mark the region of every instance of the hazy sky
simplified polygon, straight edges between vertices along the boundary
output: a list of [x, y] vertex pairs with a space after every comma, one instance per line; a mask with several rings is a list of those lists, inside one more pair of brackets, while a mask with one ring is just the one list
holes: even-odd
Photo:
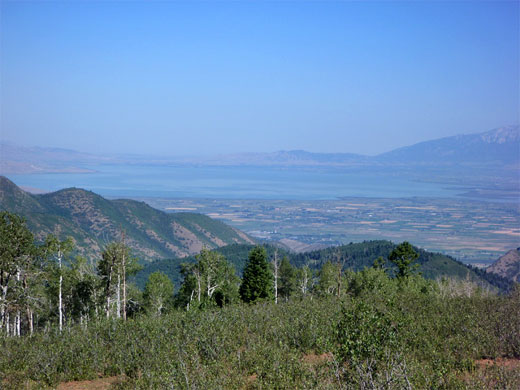
[[0, 59], [1, 139], [24, 145], [67, 147], [84, 151], [177, 154], [198, 154], [299, 149], [319, 152], [349, 152], [373, 154], [421, 141], [455, 134], [479, 132], [519, 122], [519, 5], [518, 1], [466, 2], [206, 2], [1, 2], [0, 30], [1, 36]]

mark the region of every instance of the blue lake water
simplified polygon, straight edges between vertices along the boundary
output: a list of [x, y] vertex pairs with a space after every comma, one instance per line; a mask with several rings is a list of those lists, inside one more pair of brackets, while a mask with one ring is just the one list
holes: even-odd
[[390, 172], [364, 172], [342, 169], [322, 168], [224, 167], [162, 166], [122, 165], [103, 165], [88, 167], [98, 172], [85, 174], [45, 174], [7, 175], [17, 185], [52, 191], [70, 187], [84, 188], [109, 197], [151, 197], [196, 198], [275, 199], [296, 199], [300, 200], [331, 199], [346, 197], [453, 197], [460, 193], [460, 189], [451, 189], [442, 184], [413, 181], [404, 176], [394, 175]]

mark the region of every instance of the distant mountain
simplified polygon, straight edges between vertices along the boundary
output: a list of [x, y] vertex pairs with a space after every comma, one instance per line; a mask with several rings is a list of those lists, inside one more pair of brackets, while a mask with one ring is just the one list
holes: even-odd
[[242, 165], [254, 166], [307, 167], [317, 166], [340, 167], [369, 167], [421, 165], [436, 166], [443, 166], [460, 164], [473, 165], [492, 165], [517, 167], [520, 163], [520, 125], [499, 128], [478, 134], [460, 135], [427, 141], [393, 150], [376, 156], [368, 156], [352, 153], [315, 153], [302, 150], [280, 151], [269, 153], [246, 153], [228, 154], [206, 157], [153, 156], [139, 155], [119, 155], [105, 156], [79, 152], [65, 149], [15, 146], [7, 143], [0, 143], [0, 174], [46, 173], [51, 172], [89, 172], [87, 165], [109, 163], [114, 164], [132, 164], [156, 166], [173, 165], [237, 166]]
[[515, 282], [520, 283], [520, 248], [519, 248], [508, 251], [506, 254], [502, 256], [490, 266], [486, 270], [487, 273], [491, 273], [499, 275], [507, 279]]
[[110, 162], [114, 158], [79, 152], [73, 150], [58, 148], [26, 147], [0, 142], [0, 174], [16, 174], [39, 173], [88, 173], [94, 171], [82, 167], [82, 165], [92, 163], [103, 163]]
[[314, 153], [302, 150], [293, 150], [289, 151], [280, 151], [269, 153], [245, 153], [222, 155], [204, 159], [199, 162], [209, 165], [230, 165], [273, 166], [345, 166], [365, 164], [370, 161], [370, 157], [351, 153]]
[[199, 252], [203, 247], [214, 248], [236, 243], [255, 243], [246, 234], [223, 223], [200, 214], [190, 213], [179, 213], [171, 214], [156, 210], [144, 203], [126, 199], [108, 200], [92, 192], [75, 188], [71, 188], [41, 195], [32, 195], [22, 190], [7, 178], [0, 176], [0, 209], [19, 214], [26, 218], [28, 226], [36, 235], [37, 239], [43, 239], [48, 233], [54, 233], [62, 239], [70, 235], [76, 242], [79, 252], [85, 256], [96, 257], [107, 242], [120, 238], [121, 229], [125, 231], [125, 241], [133, 249], [133, 253], [141, 259], [148, 260], [171, 257], [184, 257]]
[[422, 142], [411, 146], [404, 147], [379, 155], [375, 158], [383, 163], [422, 164], [436, 165], [457, 164], [480, 164], [515, 165], [520, 164], [520, 126], [516, 125], [496, 129], [478, 134], [460, 135]]

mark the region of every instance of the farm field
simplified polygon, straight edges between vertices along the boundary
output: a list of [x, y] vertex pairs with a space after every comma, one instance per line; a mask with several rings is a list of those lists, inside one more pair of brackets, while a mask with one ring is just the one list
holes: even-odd
[[259, 239], [270, 241], [280, 241], [293, 250], [301, 251], [333, 245], [377, 239], [386, 239], [396, 242], [408, 240], [425, 249], [450, 255], [468, 264], [487, 266], [507, 251], [520, 246], [520, 205], [516, 203], [506, 203], [447, 198], [358, 198], [350, 197], [336, 200], [265, 200], [154, 198], [138, 198], [157, 208], [169, 212], [198, 212], [223, 221]]

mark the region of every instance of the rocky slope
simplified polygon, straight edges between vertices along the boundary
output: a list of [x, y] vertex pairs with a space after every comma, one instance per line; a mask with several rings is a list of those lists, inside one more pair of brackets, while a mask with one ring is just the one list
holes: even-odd
[[519, 248], [508, 251], [505, 255], [502, 256], [490, 266], [486, 270], [486, 272], [496, 274], [501, 276], [509, 280], [520, 283], [520, 248]]

